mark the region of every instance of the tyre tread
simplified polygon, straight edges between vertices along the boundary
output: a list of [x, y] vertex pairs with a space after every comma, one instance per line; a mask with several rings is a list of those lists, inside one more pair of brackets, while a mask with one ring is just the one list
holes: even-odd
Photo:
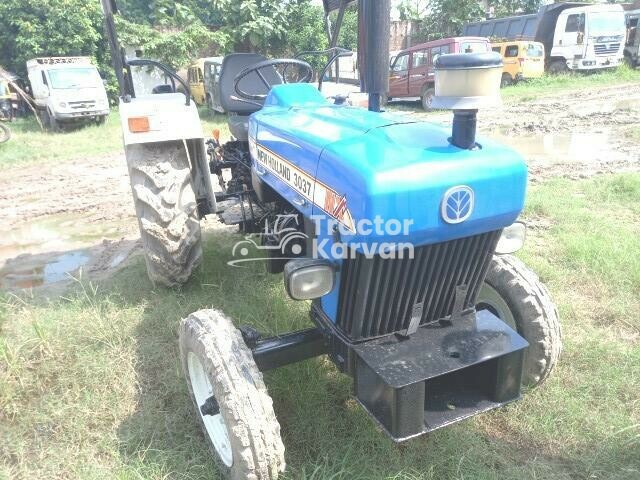
[[280, 434], [280, 426], [275, 416], [272, 401], [267, 392], [262, 375], [254, 361], [250, 350], [245, 344], [241, 334], [233, 325], [232, 321], [218, 310], [207, 309], [194, 312], [180, 323], [180, 345], [183, 368], [188, 380], [187, 361], [187, 351], [196, 351], [204, 362], [204, 366], [210, 376], [216, 397], [230, 413], [229, 417], [225, 417], [225, 422], [236, 438], [234, 454], [234, 463], [231, 469], [227, 468], [216, 458], [221, 468], [231, 479], [276, 480], [285, 467], [284, 448]]

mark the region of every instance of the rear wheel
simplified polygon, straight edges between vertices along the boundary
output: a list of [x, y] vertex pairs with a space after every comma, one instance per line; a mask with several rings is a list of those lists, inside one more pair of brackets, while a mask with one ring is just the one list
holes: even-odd
[[565, 61], [563, 60], [553, 60], [549, 65], [548, 69], [549, 73], [553, 75], [562, 74], [568, 72], [568, 68]]
[[130, 178], [149, 277], [153, 283], [171, 287], [185, 283], [202, 260], [201, 233], [188, 158], [183, 142], [172, 141], [148, 144], [129, 145], [126, 149]]
[[536, 274], [526, 267], [520, 260], [510, 255], [494, 256], [487, 276], [479, 294], [476, 307], [478, 310], [487, 309], [513, 328], [531, 344], [525, 354], [523, 373], [523, 385], [530, 387], [534, 387], [542, 383], [550, 374], [558, 360], [562, 348], [561, 329], [556, 308], [546, 288], [539, 280]]
[[0, 124], [0, 143], [4, 143], [11, 139], [11, 130], [5, 125], [1, 123]]
[[422, 106], [425, 111], [430, 111], [433, 109], [432, 106], [432, 102], [435, 95], [435, 90], [432, 88], [425, 88], [422, 94], [421, 99]]
[[179, 336], [182, 365], [187, 381], [188, 389], [195, 406], [197, 418], [221, 472], [228, 479], [276, 480], [285, 467], [284, 448], [280, 435], [280, 427], [273, 410], [272, 401], [267, 392], [262, 376], [253, 359], [251, 351], [245, 344], [240, 331], [235, 328], [231, 320], [220, 311], [212, 310], [201, 310], [192, 314], [181, 322]]

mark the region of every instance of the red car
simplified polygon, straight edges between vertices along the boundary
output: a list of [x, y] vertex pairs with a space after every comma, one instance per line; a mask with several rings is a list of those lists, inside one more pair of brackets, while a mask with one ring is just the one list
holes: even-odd
[[391, 67], [389, 86], [388, 100], [411, 97], [420, 97], [423, 108], [427, 111], [431, 109], [431, 100], [435, 93], [433, 64], [438, 55], [453, 53], [466, 53], [491, 52], [491, 46], [489, 40], [483, 37], [451, 37], [416, 45], [401, 51], [395, 58]]

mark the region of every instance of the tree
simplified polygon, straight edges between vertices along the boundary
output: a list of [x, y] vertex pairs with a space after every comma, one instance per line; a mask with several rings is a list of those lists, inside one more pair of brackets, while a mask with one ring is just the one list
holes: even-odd
[[499, 18], [514, 15], [536, 13], [542, 4], [542, 0], [493, 0], [490, 4], [494, 9], [495, 16]]
[[220, 27], [220, 31], [227, 35], [234, 47], [234, 51], [241, 52], [251, 52], [260, 51], [265, 53], [273, 50], [273, 45], [281, 45], [286, 35], [287, 15], [291, 2], [276, 0], [212, 0], [213, 7], [224, 12], [224, 24]]
[[397, 7], [398, 9], [400, 19], [403, 20], [419, 21], [423, 19], [427, 16], [429, 7], [429, 0], [401, 0]]
[[102, 35], [102, 15], [98, 1], [72, 0], [40, 0], [36, 2], [27, 2], [23, 0], [1, 0], [0, 8], [0, 64], [23, 75], [26, 71], [26, 60], [39, 56], [75, 56], [82, 55], [91, 56], [104, 66], [103, 62], [107, 60]]

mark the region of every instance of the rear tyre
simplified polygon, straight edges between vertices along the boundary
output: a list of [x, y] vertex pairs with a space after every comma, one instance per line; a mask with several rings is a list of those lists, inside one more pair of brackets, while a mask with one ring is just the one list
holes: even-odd
[[132, 189], [146, 261], [148, 276], [153, 283], [173, 287], [185, 283], [200, 264], [202, 257], [201, 234], [200, 224], [197, 215], [197, 206], [191, 178], [191, 172], [185, 147], [182, 142], [173, 141], [148, 144], [129, 145], [126, 149], [126, 153]]
[[422, 106], [425, 111], [433, 111], [432, 102], [435, 95], [435, 90], [432, 88], [425, 88], [422, 94], [421, 99]]
[[562, 349], [561, 330], [557, 312], [549, 293], [538, 277], [519, 260], [511, 255], [495, 255], [493, 259], [487, 276], [479, 294], [476, 307], [478, 310], [487, 309], [513, 328], [531, 344], [525, 354], [523, 373], [523, 386], [534, 387], [540, 385], [550, 374], [557, 362]]
[[548, 70], [550, 74], [555, 75], [566, 73], [568, 72], [568, 68], [565, 61], [563, 60], [555, 60], [550, 63]]
[[[182, 364], [190, 395], [196, 409], [196, 416], [221, 472], [228, 479], [276, 480], [285, 467], [284, 448], [280, 435], [280, 427], [273, 410], [272, 401], [263, 382], [262, 375], [255, 363], [250, 349], [246, 346], [240, 332], [234, 326], [231, 320], [218, 310], [199, 310], [180, 322], [179, 338]], [[203, 412], [202, 407], [213, 396], [217, 408]]]
[[0, 124], [0, 144], [9, 141], [11, 137], [11, 130], [5, 125], [1, 123]]
[[503, 88], [513, 85], [514, 81], [510, 74], [504, 72], [501, 78], [501, 82], [500, 87]]

